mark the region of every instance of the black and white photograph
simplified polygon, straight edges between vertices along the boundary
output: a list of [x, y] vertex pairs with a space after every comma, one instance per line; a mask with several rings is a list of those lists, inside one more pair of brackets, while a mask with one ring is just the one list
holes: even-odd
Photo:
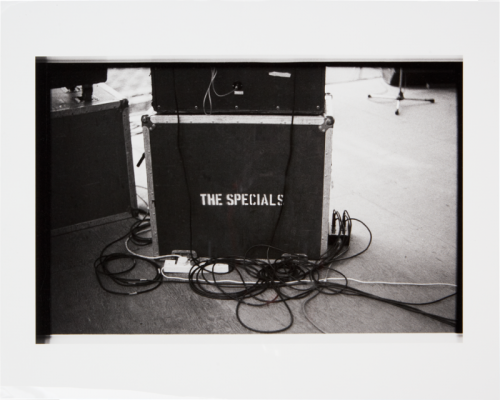
[[46, 84], [36, 95], [51, 105], [40, 132], [40, 184], [40, 227], [46, 227], [48, 257], [36, 266], [42, 282], [38, 322], [51, 327], [47, 334], [210, 334], [275, 333], [374, 333], [461, 332], [461, 278], [462, 62], [353, 63], [263, 62], [112, 64], [48, 59], [37, 62], [37, 82]]
[[499, 3], [477, 2], [418, 2], [250, 1], [122, 2], [2, 2], [2, 138], [1, 397], [13, 399], [125, 398], [438, 399], [494, 399], [500, 396], [498, 262]]

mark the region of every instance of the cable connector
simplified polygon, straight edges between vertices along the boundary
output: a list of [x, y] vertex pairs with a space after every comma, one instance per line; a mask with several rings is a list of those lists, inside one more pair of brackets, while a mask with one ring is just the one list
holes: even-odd
[[243, 89], [243, 85], [241, 82], [237, 81], [238, 82], [234, 82], [232, 86], [234, 90], [233, 93], [236, 95], [243, 95], [244, 93]]
[[[191, 260], [187, 257], [180, 256], [174, 260], [170, 259], [166, 259], [163, 266], [162, 271], [164, 273], [184, 273], [186, 274], [190, 272], [194, 264]], [[203, 269], [209, 272], [220, 273], [227, 273], [229, 270], [229, 266], [226, 264], [217, 263], [204, 267]]]
[[349, 242], [349, 236], [347, 235], [342, 234], [340, 235], [335, 234], [333, 235], [328, 235], [328, 245], [331, 246], [336, 244], [340, 241], [343, 243], [341, 244], [347, 245]]
[[197, 258], [197, 254], [196, 251], [192, 250], [174, 250], [170, 253], [173, 255], [178, 255], [178, 256], [196, 259]]

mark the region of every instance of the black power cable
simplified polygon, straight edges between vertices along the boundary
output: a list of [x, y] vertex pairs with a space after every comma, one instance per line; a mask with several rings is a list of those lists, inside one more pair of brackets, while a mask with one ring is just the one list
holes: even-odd
[[295, 111], [296, 101], [295, 97], [296, 93], [296, 68], [294, 68], [293, 73], [293, 81], [292, 104], [292, 108], [291, 123], [289, 137], [289, 153], [286, 166], [284, 175], [283, 196], [283, 201], [279, 211], [278, 217], [274, 227], [273, 233], [270, 241], [270, 245], [272, 245], [278, 228], [286, 201], [287, 196], [286, 195], [287, 181], [294, 147], [293, 144], [294, 122]]
[[[346, 295], [363, 297], [388, 304], [428, 317], [445, 324], [455, 326], [455, 320], [423, 311], [416, 307], [433, 304], [452, 297], [455, 293], [431, 301], [419, 303], [404, 302], [381, 297], [349, 286], [348, 278], [341, 272], [333, 267], [336, 262], [350, 259], [364, 253], [370, 247], [372, 235], [368, 227], [362, 221], [350, 217], [346, 211], [341, 218], [339, 213], [334, 212], [335, 230], [339, 237], [318, 261], [311, 261], [300, 254], [285, 254], [285, 250], [264, 244], [252, 246], [243, 257], [234, 256], [213, 258], [201, 260], [197, 259], [189, 273], [188, 282], [191, 289], [200, 296], [220, 300], [236, 301], [236, 318], [245, 328], [258, 333], [277, 333], [286, 331], [293, 325], [294, 317], [287, 301], [305, 299], [302, 306], [305, 317], [320, 330], [307, 315], [306, 308], [307, 304], [319, 295]], [[160, 265], [153, 260], [145, 259], [140, 256], [126, 253], [105, 253], [111, 245], [127, 238], [140, 247], [150, 244], [151, 239], [141, 236], [142, 232], [150, 227], [149, 215], [145, 213], [143, 218], [138, 218], [127, 233], [106, 246], [94, 264], [98, 283], [106, 292], [119, 295], [135, 295], [149, 292], [158, 288], [163, 280]], [[283, 303], [290, 319], [288, 324], [277, 329], [265, 330], [250, 326], [241, 316], [241, 306], [247, 306], [256, 308]], [[370, 235], [369, 241], [363, 250], [353, 255], [345, 257], [349, 247], [352, 225], [352, 221], [356, 221], [364, 225]], [[245, 256], [256, 247], [262, 247], [281, 252], [282, 256], [272, 261], [268, 260], [249, 259]], [[154, 270], [154, 276], [147, 278], [126, 277], [137, 267], [138, 263], [143, 263]], [[237, 283], [218, 280], [225, 276], [234, 271], [241, 280]], [[103, 277], [118, 286], [130, 288], [127, 292], [111, 289], [104, 284]], [[132, 265], [121, 270], [115, 271], [109, 266], [116, 261], [121, 267], [127, 259], [132, 261]], [[219, 263], [227, 264], [230, 271], [223, 273], [214, 272], [213, 267]], [[328, 273], [334, 273], [342, 277], [343, 283], [328, 282]], [[326, 276], [321, 276], [322, 271], [326, 271]], [[267, 299], [274, 296], [272, 300]]]
[[189, 235], [190, 251], [191, 259], [194, 260], [193, 248], [192, 243], [193, 243], [192, 222], [192, 198], [188, 181], [187, 173], [184, 158], [182, 151], [180, 129], [181, 124], [180, 121], [177, 90], [176, 84], [175, 71], [175, 66], [172, 69], [172, 75], [174, 94], [175, 106], [177, 121], [177, 147], [181, 161], [186, 189], [188, 197], [189, 219]]
[[[151, 243], [151, 239], [145, 238], [139, 235], [138, 232], [148, 227], [150, 223], [147, 219], [149, 215], [142, 210], [132, 210], [138, 214], [145, 214], [143, 218], [137, 218], [127, 233], [105, 246], [94, 263], [94, 269], [97, 280], [102, 289], [109, 293], [120, 295], [136, 295], [152, 291], [156, 289], [162, 284], [163, 280], [160, 267], [155, 261], [143, 258], [139, 256], [128, 253], [105, 253], [112, 245], [130, 237], [133, 242], [141, 246], [147, 245]], [[149, 278], [138, 278], [128, 277], [135, 269], [140, 264], [154, 269], [154, 276]], [[133, 288], [135, 291], [119, 291], [108, 288], [104, 283], [103, 278], [107, 278], [116, 285], [124, 287]], [[110, 266], [111, 263], [123, 266], [123, 260], [133, 260], [132, 266], [118, 271], [113, 271]], [[141, 290], [137, 290], [137, 288], [145, 288]]]
[[[306, 318], [312, 323], [305, 311], [305, 306], [313, 299], [319, 295], [344, 295], [359, 296], [386, 303], [431, 318], [448, 325], [455, 325], [454, 320], [429, 313], [414, 307], [433, 304], [454, 296], [453, 294], [431, 301], [423, 303], [413, 303], [398, 301], [374, 295], [349, 286], [348, 279], [343, 273], [331, 266], [335, 263], [354, 258], [366, 252], [371, 245], [372, 237], [371, 231], [361, 220], [351, 218], [346, 211], [341, 218], [339, 213], [334, 212], [338, 239], [318, 261], [309, 261], [301, 254], [290, 254], [274, 260], [257, 260], [244, 257], [222, 258], [212, 258], [192, 267], [189, 276], [189, 283], [192, 290], [201, 296], [222, 300], [232, 300], [237, 302], [236, 315], [239, 322], [247, 329], [261, 333], [275, 333], [282, 332], [290, 328], [293, 323], [293, 315], [287, 301], [308, 298], [303, 304], [303, 308]], [[240, 315], [240, 309], [242, 305], [256, 307], [284, 303], [290, 316], [290, 322], [287, 326], [272, 330], [261, 330], [244, 323]], [[349, 249], [352, 226], [352, 221], [356, 221], [364, 225], [370, 235], [369, 242], [362, 251], [350, 256], [344, 256]], [[217, 281], [218, 273], [212, 272], [210, 268], [219, 263], [226, 263], [231, 266], [229, 272], [237, 271], [241, 281], [239, 285], [234, 284], [230, 285]], [[327, 278], [330, 271], [342, 277], [343, 283], [328, 282]], [[248, 252], [257, 247], [264, 247], [285, 253], [285, 251], [269, 245], [257, 245], [251, 247]], [[270, 301], [259, 297], [270, 292], [276, 294], [274, 299]], [[286, 293], [284, 289], [293, 290], [294, 294]], [[322, 271], [328, 274], [324, 277], [319, 276]], [[254, 282], [248, 282], [248, 278], [253, 278]], [[206, 273], [211, 279], [207, 279]]]

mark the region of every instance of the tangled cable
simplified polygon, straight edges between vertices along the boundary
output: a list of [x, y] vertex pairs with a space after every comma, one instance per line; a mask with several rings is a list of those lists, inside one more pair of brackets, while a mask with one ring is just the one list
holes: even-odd
[[[383, 298], [349, 286], [349, 279], [341, 272], [333, 267], [334, 263], [354, 258], [364, 253], [370, 247], [372, 239], [371, 231], [362, 221], [350, 217], [346, 210], [342, 216], [334, 211], [332, 229], [336, 234], [332, 235], [332, 243], [319, 260], [312, 261], [302, 254], [288, 254], [283, 250], [267, 245], [257, 245], [249, 249], [246, 254], [256, 247], [272, 248], [281, 252], [282, 256], [274, 260], [261, 260], [238, 257], [213, 258], [206, 260], [193, 260], [193, 266], [189, 274], [188, 282], [192, 290], [199, 295], [213, 299], [237, 301], [236, 318], [246, 329], [261, 333], [278, 333], [289, 329], [293, 323], [293, 314], [287, 302], [291, 300], [297, 300], [309, 297], [303, 304], [302, 309], [306, 318], [319, 330], [323, 332], [308, 316], [305, 307], [314, 298], [321, 294], [328, 295], [337, 295], [342, 294], [363, 297], [391, 304], [406, 310], [426, 316], [452, 326], [456, 324], [454, 320], [429, 313], [414, 307], [436, 303], [454, 295], [452, 294], [439, 299], [423, 303], [412, 303]], [[241, 306], [262, 307], [283, 302], [289, 315], [289, 322], [287, 326], [272, 330], [263, 330], [251, 327], [242, 320], [240, 313]], [[355, 254], [347, 256], [351, 237], [352, 220], [362, 224], [367, 230], [370, 236], [369, 241], [363, 250]], [[218, 279], [222, 274], [213, 272], [213, 266], [220, 263], [229, 264], [228, 274], [234, 271], [239, 277], [239, 281], [230, 281]], [[333, 272], [338, 278], [329, 278]], [[341, 279], [341, 283], [330, 281]]]
[[[164, 274], [158, 261], [179, 256], [173, 255], [150, 257], [135, 253], [128, 246], [129, 241], [140, 247], [151, 245], [151, 238], [142, 235], [150, 229], [149, 214], [141, 210], [137, 210], [144, 217], [138, 218], [127, 233], [106, 246], [94, 263], [97, 279], [100, 285], [106, 292], [119, 295], [139, 295], [156, 289], [164, 282], [179, 279], [184, 282], [198, 295], [212, 299], [233, 301], [237, 303], [235, 313], [240, 324], [251, 331], [262, 333], [277, 333], [285, 331], [293, 325], [294, 316], [288, 302], [303, 299], [302, 310], [307, 320], [319, 330], [324, 333], [308, 316], [306, 308], [310, 301], [320, 295], [342, 295], [358, 296], [386, 303], [433, 319], [452, 326], [456, 325], [454, 320], [429, 313], [415, 307], [433, 304], [453, 296], [455, 292], [439, 299], [421, 303], [403, 302], [385, 298], [349, 286], [349, 278], [332, 266], [336, 263], [356, 257], [365, 252], [371, 246], [372, 236], [371, 231], [362, 221], [350, 217], [346, 210], [342, 216], [335, 210], [333, 216], [331, 242], [328, 249], [319, 260], [312, 261], [302, 254], [292, 254], [273, 246], [262, 244], [251, 246], [243, 257], [195, 258], [191, 259], [192, 267], [187, 278], [172, 278]], [[241, 306], [262, 307], [283, 304], [289, 316], [288, 325], [276, 329], [264, 330], [250, 326], [241, 315]], [[362, 224], [369, 232], [369, 240], [364, 249], [352, 255], [346, 255], [349, 249], [353, 221]], [[281, 257], [272, 260], [252, 259], [245, 256], [257, 247], [270, 248], [281, 253]], [[111, 245], [125, 239], [128, 253], [105, 253]], [[149, 278], [137, 278], [134, 274], [134, 269], [139, 265], [143, 265], [153, 270]], [[223, 273], [215, 272], [215, 264], [228, 264], [229, 270]], [[133, 288], [120, 291], [108, 287], [111, 282], [123, 288]], [[130, 259], [133, 265], [126, 265], [125, 259]], [[225, 279], [237, 275], [237, 280]], [[108, 285], [104, 284], [103, 277], [108, 279]], [[117, 269], [111, 264], [118, 264], [121, 269]]]
[[[102, 289], [109, 293], [120, 295], [135, 295], [149, 292], [159, 287], [163, 281], [160, 265], [152, 259], [136, 254], [115, 252], [106, 254], [106, 250], [114, 244], [125, 239], [129, 239], [138, 246], [145, 246], [152, 243], [151, 238], [144, 237], [139, 234], [145, 227], [149, 226], [149, 213], [140, 209], [132, 210], [136, 215], [137, 220], [126, 234], [115, 240], [104, 247], [99, 256], [94, 263], [94, 269], [97, 280]], [[153, 271], [153, 276], [146, 278], [137, 278], [134, 270], [140, 265], [144, 265]], [[103, 282], [103, 277], [107, 277], [116, 285], [126, 288], [133, 288], [133, 292], [129, 289], [121, 291], [109, 289]], [[124, 260], [131, 260], [133, 265], [124, 267]], [[145, 216], [142, 218], [138, 217], [141, 213]], [[121, 267], [119, 270], [115, 265]]]
[[[234, 89], [227, 93], [223, 94], [218, 94], [215, 88], [214, 82], [217, 75], [217, 71], [215, 68], [211, 68], [211, 77], [210, 82], [204, 97], [203, 100], [203, 107], [204, 113], [209, 116], [212, 112], [212, 104], [211, 91], [213, 90], [214, 94], [219, 97], [224, 97], [234, 92], [236, 90]], [[210, 111], [208, 114], [205, 110], [205, 104], [207, 99], [207, 97], [210, 105]]]

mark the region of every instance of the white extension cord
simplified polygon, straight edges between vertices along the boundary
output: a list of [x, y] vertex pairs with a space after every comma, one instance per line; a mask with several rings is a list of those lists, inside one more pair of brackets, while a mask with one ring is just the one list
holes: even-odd
[[[165, 260], [162, 270], [165, 273], [189, 273], [193, 265], [189, 258], [180, 256], [175, 259], [169, 259]], [[217, 263], [218, 264], [208, 266], [203, 269], [209, 272], [222, 273], [226, 273], [229, 271], [229, 267], [227, 264], [223, 264]]]

